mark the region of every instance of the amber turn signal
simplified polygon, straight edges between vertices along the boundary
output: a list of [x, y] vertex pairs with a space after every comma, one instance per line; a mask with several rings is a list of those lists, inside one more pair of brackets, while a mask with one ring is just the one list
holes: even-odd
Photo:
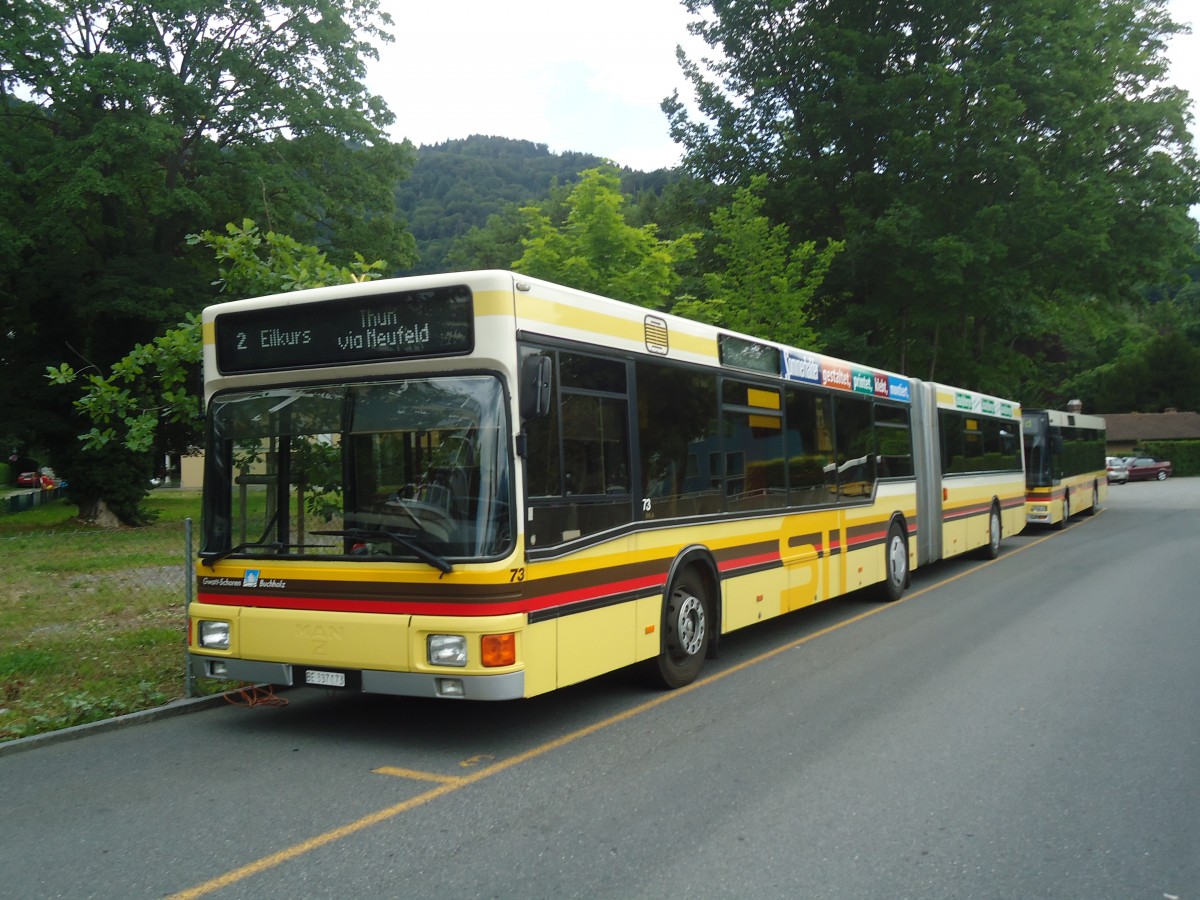
[[495, 635], [483, 635], [482, 640], [482, 662], [484, 667], [499, 667], [512, 665], [516, 662], [515, 639], [515, 632]]

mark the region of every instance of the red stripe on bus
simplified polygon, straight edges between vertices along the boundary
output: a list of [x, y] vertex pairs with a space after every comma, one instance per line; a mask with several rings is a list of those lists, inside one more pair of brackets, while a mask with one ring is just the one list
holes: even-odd
[[[665, 587], [665, 578], [654, 575], [595, 585], [512, 601], [460, 601], [452, 603], [436, 600], [409, 600], [325, 599], [306, 596], [240, 593], [236, 594], [199, 592], [199, 602], [215, 605], [317, 611], [371, 612], [394, 614], [484, 616], [537, 612], [615, 596], [652, 593]], [[724, 575], [748, 567], [781, 563], [781, 556], [777, 552], [760, 554], [727, 561], [718, 567]]]

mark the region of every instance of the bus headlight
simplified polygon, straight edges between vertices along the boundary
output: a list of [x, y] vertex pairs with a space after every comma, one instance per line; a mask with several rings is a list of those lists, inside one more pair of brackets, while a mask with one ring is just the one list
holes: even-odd
[[461, 635], [442, 635], [434, 634], [427, 637], [427, 653], [428, 661], [431, 665], [463, 667], [467, 665], [467, 651], [466, 638]]
[[226, 650], [230, 649], [230, 623], [223, 621], [200, 620], [198, 630], [198, 640], [199, 646], [207, 649]]

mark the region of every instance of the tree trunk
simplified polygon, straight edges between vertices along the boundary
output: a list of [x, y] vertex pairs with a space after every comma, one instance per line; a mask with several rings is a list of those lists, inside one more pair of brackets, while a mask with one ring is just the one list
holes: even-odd
[[117, 528], [124, 527], [124, 523], [111, 511], [103, 500], [98, 500], [85, 507], [80, 505], [79, 518], [83, 522], [105, 528]]

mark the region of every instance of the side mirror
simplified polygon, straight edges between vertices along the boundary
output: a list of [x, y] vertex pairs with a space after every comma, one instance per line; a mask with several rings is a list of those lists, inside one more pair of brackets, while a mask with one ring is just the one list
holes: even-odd
[[519, 388], [519, 404], [521, 417], [525, 419], [546, 417], [550, 413], [552, 364], [551, 357], [542, 355], [531, 355], [522, 359]]

